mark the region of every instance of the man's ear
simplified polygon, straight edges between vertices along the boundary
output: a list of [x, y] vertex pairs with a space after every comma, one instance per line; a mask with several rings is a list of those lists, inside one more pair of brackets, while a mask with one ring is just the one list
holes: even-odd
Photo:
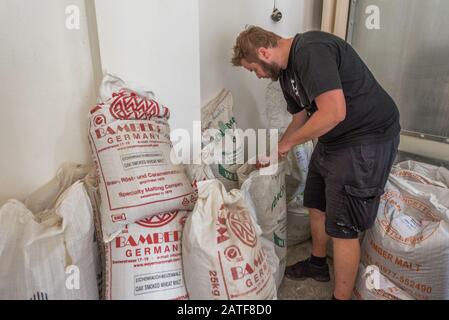
[[270, 53], [268, 49], [263, 47], [259, 48], [258, 47], [257, 51], [259, 59], [261, 59], [263, 62], [264, 60], [266, 63], [270, 56]]

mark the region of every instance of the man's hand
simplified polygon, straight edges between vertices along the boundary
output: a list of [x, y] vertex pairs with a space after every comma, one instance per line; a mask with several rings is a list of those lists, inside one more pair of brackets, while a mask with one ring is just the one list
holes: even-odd
[[293, 115], [292, 122], [291, 122], [278, 145], [277, 151], [279, 161], [285, 159], [289, 151], [293, 148], [294, 144], [287, 142], [297, 130], [298, 130], [306, 123], [308, 119], [307, 112], [304, 110], [299, 113]]
[[281, 156], [295, 145], [299, 145], [316, 138], [319, 138], [333, 129], [340, 123], [345, 120], [346, 114], [346, 104], [344, 94], [341, 89], [331, 90], [322, 94], [315, 99], [318, 109], [307, 121], [304, 125], [298, 128], [295, 123], [295, 118], [282, 138], [279, 144], [279, 155]]
[[278, 157], [279, 161], [280, 161], [286, 158], [288, 153], [293, 147], [294, 146], [287, 141], [281, 140], [278, 145]]

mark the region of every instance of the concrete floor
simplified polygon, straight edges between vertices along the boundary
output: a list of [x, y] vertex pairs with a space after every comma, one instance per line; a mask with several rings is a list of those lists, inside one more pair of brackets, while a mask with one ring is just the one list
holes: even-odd
[[[328, 258], [331, 276], [331, 281], [327, 283], [318, 282], [311, 279], [309, 279], [302, 281], [298, 281], [290, 280], [284, 277], [283, 281], [278, 291], [278, 299], [283, 300], [330, 300], [333, 293], [333, 285], [334, 281], [333, 276], [333, 267], [332, 260]], [[287, 253], [287, 266], [291, 265], [310, 256], [311, 250], [311, 241], [295, 246], [289, 247]]]

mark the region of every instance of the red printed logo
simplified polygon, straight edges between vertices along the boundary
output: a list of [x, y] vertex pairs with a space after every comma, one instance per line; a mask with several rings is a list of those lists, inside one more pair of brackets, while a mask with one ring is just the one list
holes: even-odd
[[106, 117], [103, 115], [98, 115], [94, 117], [94, 122], [95, 126], [101, 126], [106, 124]]
[[121, 213], [123, 214], [118, 214], [110, 216], [112, 217], [112, 221], [113, 223], [121, 221], [125, 221], [126, 219], [126, 217], [125, 213]]
[[[398, 242], [407, 245], [415, 246], [420, 243], [430, 238], [438, 229], [440, 220], [436, 214], [432, 212], [432, 207], [420, 200], [406, 194], [402, 194], [398, 191], [388, 190], [381, 198], [379, 209], [379, 213], [377, 217], [377, 222], [387, 235]], [[416, 224], [413, 229], [415, 234], [408, 234], [398, 229], [395, 225], [395, 220], [400, 225], [412, 225]], [[408, 211], [408, 215], [403, 213]]]
[[229, 226], [232, 231], [242, 242], [250, 247], [254, 247], [257, 243], [257, 236], [255, 230], [249, 217], [247, 212], [242, 208], [238, 210], [228, 213]]
[[175, 212], [166, 213], [153, 216], [136, 222], [138, 225], [149, 228], [156, 228], [161, 227], [169, 223], [175, 219], [178, 213], [178, 211], [173, 211]]
[[167, 108], [159, 105], [156, 101], [150, 99], [146, 99], [139, 96], [136, 93], [132, 92], [121, 91], [121, 92], [113, 94], [114, 99], [110, 107], [110, 112], [113, 117], [117, 119], [126, 120], [142, 120], [140, 119], [149, 120], [154, 116], [165, 117], [168, 119], [169, 112]]
[[187, 219], [187, 215], [184, 215], [180, 220], [179, 223], [182, 224], [180, 225], [184, 227]]
[[97, 111], [101, 110], [104, 105], [103, 103], [97, 105], [89, 112], [92, 114], [96, 113]]
[[243, 259], [241, 253], [240, 249], [237, 246], [233, 245], [225, 249], [224, 254], [228, 261], [240, 261]]
[[182, 202], [183, 207], [184, 206], [188, 206], [190, 203], [190, 201], [186, 198], [188, 197], [185, 197]]
[[191, 184], [192, 188], [196, 191], [198, 190], [197, 184], [197, 180], [195, 180], [197, 179], [193, 180]]

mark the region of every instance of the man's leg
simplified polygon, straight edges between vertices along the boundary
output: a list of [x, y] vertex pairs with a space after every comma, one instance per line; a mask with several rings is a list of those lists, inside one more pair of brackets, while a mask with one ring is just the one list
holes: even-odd
[[294, 265], [287, 267], [285, 274], [287, 278], [294, 280], [303, 280], [307, 278], [311, 278], [317, 281], [324, 282], [328, 282], [330, 279], [326, 255], [327, 251], [327, 244], [330, 238], [325, 231], [325, 214], [323, 211], [316, 209], [309, 209], [312, 238], [312, 255], [307, 259], [299, 262]]
[[309, 209], [310, 223], [311, 227], [312, 241], [312, 255], [316, 257], [326, 257], [327, 253], [327, 245], [330, 238], [326, 233], [325, 228], [325, 224], [326, 218], [324, 212], [317, 209]]
[[334, 268], [335, 282], [334, 297], [339, 300], [351, 300], [353, 290], [355, 283], [360, 260], [360, 244], [359, 239], [342, 239], [332, 238], [333, 242], [334, 258]]
[[326, 187], [320, 169], [320, 160], [322, 157], [320, 154], [321, 146], [318, 144], [313, 153], [309, 167], [306, 184], [304, 192], [304, 206], [309, 209], [310, 222], [312, 237], [312, 255], [306, 259], [286, 268], [285, 274], [287, 278], [295, 280], [302, 280], [311, 278], [317, 281], [326, 282], [330, 281], [329, 268], [326, 259], [326, 254], [327, 244], [330, 238], [326, 234], [325, 229], [326, 215], [324, 211], [326, 207], [325, 188]]
[[[357, 237], [360, 233], [372, 227], [378, 212], [380, 197], [383, 192], [396, 155], [399, 142], [399, 136], [389, 142], [378, 144], [357, 146], [341, 153], [340, 157], [335, 157], [329, 165], [329, 171], [334, 175], [326, 177], [331, 183], [327, 184], [328, 193], [326, 194], [327, 208], [326, 226], [327, 234], [331, 235], [333, 240], [335, 284], [334, 297], [341, 300], [351, 299], [360, 261], [360, 243]], [[340, 181], [340, 184], [333, 184], [332, 181]]]

